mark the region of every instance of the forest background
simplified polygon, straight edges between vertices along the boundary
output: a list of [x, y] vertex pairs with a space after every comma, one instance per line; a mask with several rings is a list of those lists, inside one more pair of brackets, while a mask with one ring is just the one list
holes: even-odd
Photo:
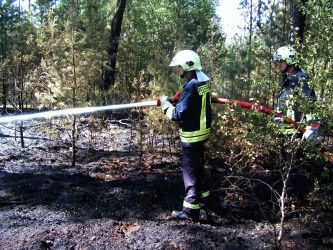
[[[81, 0], [36, 0], [23, 10], [20, 1], [0, 0], [0, 27], [1, 31], [0, 54], [0, 94], [2, 113], [21, 113], [31, 109], [55, 109], [135, 102], [156, 98], [162, 95], [172, 96], [177, 90], [181, 90], [182, 82], [168, 66], [173, 54], [182, 49], [191, 49], [199, 52], [205, 72], [211, 77], [211, 89], [215, 96], [254, 102], [275, 109], [276, 97], [280, 75], [271, 63], [273, 52], [278, 48], [287, 44], [293, 45], [298, 52], [297, 61], [310, 75], [310, 85], [316, 92], [317, 100], [314, 109], [325, 122], [327, 129], [323, 134], [332, 134], [333, 70], [333, 5], [331, 0], [275, 0], [259, 1], [245, 0], [239, 1], [245, 23], [241, 33], [235, 36], [227, 44], [226, 36], [220, 24], [216, 11], [219, 2], [212, 0], [181, 1], [177, 0], [116, 0], [112, 1], [102, 0], [93, 1]], [[224, 161], [228, 169], [228, 187], [224, 186], [225, 196], [238, 202], [249, 201], [246, 187], [255, 185], [250, 177], [277, 172], [282, 183], [286, 182], [285, 169], [300, 169], [311, 179], [315, 186], [310, 195], [311, 213], [320, 216], [316, 211], [322, 211], [325, 220], [332, 210], [332, 170], [327, 159], [322, 156], [319, 145], [292, 144], [293, 152], [303, 146], [305, 154], [300, 157], [294, 157], [288, 164], [279, 159], [280, 148], [285, 144], [290, 144], [290, 139], [277, 129], [271, 117], [251, 110], [244, 110], [233, 105], [214, 107], [215, 117], [215, 135], [209, 144], [209, 161], [214, 162]], [[147, 125], [155, 133], [166, 133], [176, 128], [164, 118], [159, 109], [148, 109], [143, 111]], [[72, 126], [72, 142], [74, 148], [78, 122], [74, 116]], [[273, 203], [281, 208], [280, 198], [283, 193], [282, 188]], [[22, 136], [21, 144], [24, 148], [23, 129], [19, 129]], [[305, 111], [309, 108], [305, 103], [300, 103]], [[73, 150], [73, 165], [75, 165], [75, 150]], [[265, 183], [271, 189], [275, 188], [269, 183]]]

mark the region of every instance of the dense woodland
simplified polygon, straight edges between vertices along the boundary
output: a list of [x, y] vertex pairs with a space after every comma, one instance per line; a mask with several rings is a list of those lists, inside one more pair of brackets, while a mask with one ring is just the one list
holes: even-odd
[[[211, 78], [211, 89], [214, 96], [247, 101], [275, 109], [276, 103], [276, 93], [281, 76], [271, 62], [273, 52], [279, 47], [290, 44], [297, 50], [299, 63], [310, 75], [310, 85], [316, 92], [315, 112], [319, 113], [324, 123], [319, 140], [310, 142], [292, 141], [281, 132], [273, 122], [272, 116], [253, 110], [249, 110], [233, 105], [214, 105], [214, 135], [208, 144], [207, 165], [214, 171], [223, 169], [224, 181], [215, 184], [215, 190], [223, 190], [223, 196], [227, 203], [239, 206], [252, 203], [260, 208], [265, 220], [285, 223], [284, 206], [294, 204], [302, 218], [313, 218], [324, 221], [332, 221], [333, 198], [332, 171], [332, 157], [333, 95], [333, 2], [329, 0], [241, 0], [239, 5], [243, 14], [238, 18], [246, 20], [242, 32], [227, 42], [216, 11], [218, 0], [193, 0], [189, 1], [173, 0], [37, 0], [29, 4], [27, 9], [22, 9], [22, 1], [0, 0], [0, 94], [2, 115], [27, 113], [32, 111], [136, 102], [155, 99], [162, 95], [172, 95], [182, 87], [183, 82], [168, 66], [173, 54], [182, 49], [191, 49], [199, 52], [204, 70]], [[150, 136], [167, 134], [164, 144], [167, 151], [178, 147], [175, 141], [177, 128], [165, 118], [159, 108], [149, 108], [135, 111], [136, 129], [140, 132], [143, 118], [145, 131]], [[297, 197], [286, 197], [286, 186], [289, 176], [285, 172], [305, 175], [313, 188], [309, 191], [300, 191]], [[76, 139], [79, 133], [80, 117], [76, 116], [62, 120], [71, 135], [72, 148], [75, 148]], [[288, 144], [292, 151], [291, 162], [284, 162], [279, 158], [280, 148]], [[138, 136], [138, 147], [141, 153], [150, 150], [160, 153], [154, 143], [145, 147], [142, 137]], [[23, 122], [16, 125], [21, 135], [20, 146], [24, 147], [24, 130], [26, 126]], [[108, 118], [108, 113], [90, 114], [89, 119], [102, 120]], [[305, 112], [310, 109], [306, 102], [298, 101]], [[72, 151], [72, 166], [76, 164], [75, 150]], [[282, 240], [283, 229], [277, 232], [277, 239]], [[265, 196], [263, 190], [271, 194]]]

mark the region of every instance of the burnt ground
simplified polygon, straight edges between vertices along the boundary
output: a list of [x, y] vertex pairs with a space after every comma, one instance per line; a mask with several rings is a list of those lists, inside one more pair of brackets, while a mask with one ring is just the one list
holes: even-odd
[[[216, 193], [215, 211], [209, 213], [209, 219], [200, 222], [178, 221], [170, 220], [169, 216], [172, 209], [181, 208], [183, 193], [180, 156], [178, 151], [161, 152], [155, 151], [141, 153], [132, 144], [133, 131], [123, 125], [109, 124], [106, 131], [100, 131], [101, 138], [97, 140], [89, 131], [81, 130], [78, 142], [77, 162], [75, 168], [71, 164], [70, 144], [66, 130], [56, 135], [40, 127], [26, 131], [25, 148], [21, 148], [12, 126], [1, 126], [0, 173], [0, 249], [275, 249], [274, 223], [261, 220], [251, 220], [257, 211], [245, 211], [242, 216], [232, 214], [223, 204], [223, 199]], [[315, 238], [299, 220], [290, 220], [286, 226], [286, 234], [282, 247], [286, 249], [329, 249], [332, 243], [331, 239], [326, 239], [327, 245]], [[215, 177], [222, 178], [218, 173]]]

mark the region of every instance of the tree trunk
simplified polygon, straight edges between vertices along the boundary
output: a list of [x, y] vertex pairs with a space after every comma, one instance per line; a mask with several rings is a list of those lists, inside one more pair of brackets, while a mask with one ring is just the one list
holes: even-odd
[[[74, 29], [73, 24], [74, 26], [74, 21], [72, 21], [72, 49], [72, 63], [71, 61], [73, 68], [73, 76], [72, 95], [72, 99], [73, 107], [76, 107], [76, 98], [77, 100], [76, 93], [78, 85], [77, 84], [76, 64], [75, 51], [76, 53], [75, 46], [75, 36]], [[73, 118], [72, 129], [72, 166], [75, 167], [76, 163], [76, 138], [77, 134], [76, 121], [76, 117], [74, 114]]]
[[247, 93], [246, 98], [248, 101], [250, 97], [251, 81], [251, 76], [252, 52], [252, 44], [253, 26], [253, 4], [252, 0], [250, 0], [250, 12], [249, 29], [249, 33], [248, 48], [248, 52], [247, 71]]
[[[18, 105], [19, 107], [20, 113], [23, 114], [24, 108], [23, 92], [24, 90], [23, 75], [23, 71], [22, 52], [21, 54], [20, 63], [21, 64], [19, 67], [19, 75], [20, 79], [19, 80], [20, 84], [19, 101]], [[20, 124], [20, 133], [21, 147], [23, 148], [25, 147], [24, 138], [24, 134], [23, 121], [21, 121]]]
[[125, 10], [126, 4], [126, 0], [118, 0], [117, 3], [117, 9], [112, 21], [111, 29], [111, 33], [109, 38], [108, 59], [108, 66], [111, 68], [106, 69], [104, 73], [104, 82], [103, 89], [107, 91], [110, 87], [112, 85], [114, 85], [115, 81], [115, 73], [117, 54], [119, 45], [119, 41], [121, 32], [121, 28], [123, 16]]
[[[1, 18], [0, 16], [1, 26], [1, 57], [3, 63], [7, 58], [7, 35], [6, 22], [6, 17], [4, 14]], [[1, 78], [2, 76], [2, 105], [4, 110], [6, 110], [7, 106], [7, 91], [8, 93], [7, 87], [8, 89], [7, 80], [7, 70], [5, 67], [2, 71]]]
[[[273, 15], [274, 13], [272, 7], [273, 6], [275, 6], [275, 0], [274, 0], [271, 6], [270, 11], [269, 17], [270, 29], [270, 33], [269, 33], [272, 40], [271, 40], [273, 45], [274, 44], [273, 35], [273, 29], [274, 29], [273, 25], [274, 19]], [[271, 98], [272, 103], [271, 105], [274, 110], [275, 108], [275, 95], [276, 91], [274, 85], [271, 88], [273, 89], [272, 93], [272, 97]], [[269, 63], [269, 81], [272, 82], [273, 82], [273, 70], [272, 63]], [[270, 60], [272, 55], [273, 55], [272, 46], [269, 46], [269, 52], [270, 58], [269, 56]], [[269, 99], [268, 102], [269, 104]]]
[[5, 72], [2, 76], [2, 105], [4, 110], [8, 109], [7, 108], [7, 81], [6, 74]]
[[[293, 26], [295, 29], [296, 27], [298, 28], [296, 33], [297, 35], [297, 39], [299, 39], [299, 43], [301, 44], [303, 42], [305, 26], [305, 21], [306, 19], [305, 14], [303, 14], [300, 8], [302, 6], [298, 6], [298, 5], [295, 0], [292, 0], [291, 3], [291, 10], [292, 14]], [[307, 0], [301, 0], [301, 5], [303, 6], [306, 4]], [[291, 44], [296, 41], [293, 39], [292, 39]]]
[[[19, 45], [20, 55], [20, 61], [18, 71], [19, 82], [20, 90], [18, 98], [18, 102], [19, 109], [21, 113], [22, 114], [24, 110], [24, 98], [23, 100], [24, 92], [24, 83], [23, 79], [24, 75], [24, 71], [23, 64], [24, 66], [23, 59], [23, 45], [22, 40], [23, 34], [22, 36], [23, 30], [23, 25], [21, 17], [21, 1], [19, 1], [19, 10], [20, 30], [20, 37], [21, 37]], [[20, 124], [20, 133], [21, 147], [24, 148], [25, 146], [24, 140], [24, 136], [23, 121], [21, 121]]]

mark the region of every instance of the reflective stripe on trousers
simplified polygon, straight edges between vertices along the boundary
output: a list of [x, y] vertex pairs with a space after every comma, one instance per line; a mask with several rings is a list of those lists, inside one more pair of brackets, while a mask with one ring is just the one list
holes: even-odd
[[207, 191], [202, 193], [201, 194], [201, 203], [198, 203], [192, 204], [184, 200], [183, 203], [183, 207], [185, 208], [192, 209], [196, 210], [194, 209], [199, 209], [205, 206], [206, 205], [207, 205], [204, 201], [205, 199], [209, 197], [210, 193], [211, 192]]

